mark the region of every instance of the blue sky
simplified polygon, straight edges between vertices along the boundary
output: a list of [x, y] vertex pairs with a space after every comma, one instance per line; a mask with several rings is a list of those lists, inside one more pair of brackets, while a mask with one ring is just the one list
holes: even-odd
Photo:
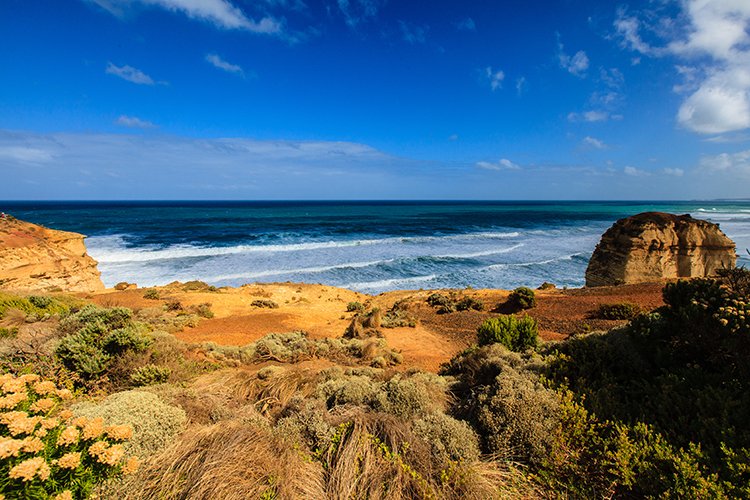
[[626, 3], [566, 0], [542, 3], [522, 1], [411, 2], [391, 0], [3, 0], [0, 4], [0, 173], [12, 182], [0, 182], [0, 199], [679, 199], [750, 197], [750, 3], [745, 0], [656, 0]]

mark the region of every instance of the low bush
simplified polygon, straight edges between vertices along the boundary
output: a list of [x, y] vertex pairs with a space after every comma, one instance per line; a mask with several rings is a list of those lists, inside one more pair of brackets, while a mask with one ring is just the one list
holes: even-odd
[[54, 297], [33, 295], [28, 297], [23, 297], [8, 293], [0, 292], [0, 319], [4, 319], [7, 312], [13, 310], [24, 312], [24, 316], [32, 315], [39, 318], [49, 315], [59, 315], [63, 316], [68, 313], [72, 308], [81, 305], [77, 299], [65, 297]]
[[146, 290], [143, 295], [143, 298], [151, 300], [157, 300], [160, 298], [160, 294], [158, 290], [152, 288]]
[[53, 382], [40, 380], [37, 375], [24, 375], [17, 378], [10, 374], [0, 375], [0, 478], [0, 495], [4, 498], [51, 498], [70, 499], [87, 498], [96, 486], [106, 480], [135, 472], [138, 467], [138, 460], [124, 454], [133, 429], [126, 426], [106, 426], [101, 419], [72, 419], [70, 412], [60, 410], [61, 400], [71, 398], [70, 391], [58, 389]]
[[485, 306], [483, 302], [471, 297], [465, 297], [456, 302], [455, 307], [457, 311], [465, 311], [470, 310], [483, 311]]
[[170, 299], [165, 302], [164, 309], [169, 312], [183, 311], [183, 307], [180, 301], [175, 299]]
[[275, 309], [279, 307], [277, 303], [269, 299], [255, 299], [251, 304], [251, 306], [261, 308], [266, 308]]
[[475, 310], [480, 311], [484, 310], [484, 303], [472, 297], [459, 297], [454, 291], [447, 295], [437, 292], [428, 296], [427, 300], [428, 304], [437, 309], [438, 314], [447, 314], [459, 311]]
[[159, 366], [151, 364], [138, 367], [130, 376], [130, 380], [134, 386], [145, 386], [167, 382], [172, 370], [167, 367]]
[[125, 446], [127, 452], [143, 458], [153, 454], [167, 445], [183, 430], [187, 419], [185, 412], [180, 408], [165, 403], [157, 395], [139, 390], [133, 390], [112, 394], [99, 403], [81, 403], [74, 405], [71, 409], [76, 416], [83, 417], [90, 419], [102, 418], [107, 425], [127, 425], [133, 428], [132, 438]]
[[5, 338], [13, 338], [17, 336], [18, 332], [18, 328], [16, 327], [0, 327], [0, 339]]
[[349, 302], [347, 305], [346, 311], [349, 312], [364, 312], [365, 308], [365, 306], [361, 303], [357, 301], [353, 301], [355, 302]]
[[613, 320], [631, 320], [641, 313], [640, 307], [632, 303], [622, 302], [623, 303], [609, 304], [601, 304], [595, 312], [594, 311], [593, 317], [598, 319]]
[[526, 287], [520, 287], [513, 290], [508, 297], [507, 302], [514, 310], [523, 310], [530, 309], [536, 306], [535, 292], [531, 289]]
[[528, 316], [517, 318], [512, 315], [502, 315], [495, 318], [490, 318], [480, 325], [477, 331], [477, 339], [480, 346], [495, 343], [499, 343], [511, 350], [516, 351], [522, 351], [536, 347], [538, 340], [538, 328], [536, 320]]
[[214, 313], [211, 309], [211, 303], [202, 303], [193, 307], [196, 315], [203, 318], [209, 319], [214, 317]]

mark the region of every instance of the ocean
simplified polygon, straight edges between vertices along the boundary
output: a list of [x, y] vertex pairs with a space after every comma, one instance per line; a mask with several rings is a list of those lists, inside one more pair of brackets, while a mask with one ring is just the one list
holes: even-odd
[[0, 209], [17, 217], [56, 229], [85, 233], [89, 254], [98, 261], [104, 283], [108, 286], [124, 281], [150, 286], [197, 279], [218, 286], [238, 286], [246, 283], [291, 281], [334, 285], [372, 294], [397, 289], [535, 287], [546, 281], [568, 287], [583, 287], [586, 265], [602, 233], [621, 217], [654, 210], [684, 214], [719, 223], [723, 231], [738, 244], [739, 264], [750, 265], [750, 258], [744, 249], [750, 248], [750, 201], [652, 202], [302, 202], [0, 202]]

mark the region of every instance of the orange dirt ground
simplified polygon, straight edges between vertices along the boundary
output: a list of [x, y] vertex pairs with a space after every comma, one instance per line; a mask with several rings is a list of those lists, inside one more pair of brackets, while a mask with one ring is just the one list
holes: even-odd
[[[133, 289], [121, 291], [109, 290], [92, 295], [92, 300], [102, 305], [119, 305], [137, 309], [159, 306], [171, 299], [180, 301], [184, 307], [209, 302], [215, 318], [201, 320], [197, 326], [176, 333], [177, 337], [187, 342], [213, 342], [226, 345], [245, 345], [267, 334], [303, 330], [313, 337], [340, 337], [354, 315], [345, 311], [349, 302], [358, 301], [385, 311], [397, 301], [405, 299], [410, 303], [409, 312], [418, 319], [417, 326], [381, 330], [389, 345], [403, 353], [405, 366], [435, 371], [455, 354], [474, 342], [476, 329], [487, 318], [497, 314], [488, 310], [505, 301], [509, 292], [500, 290], [457, 290], [461, 295], [474, 297], [484, 302], [488, 311], [469, 311], [438, 315], [426, 302], [426, 297], [434, 291], [396, 291], [373, 296], [324, 285], [284, 283], [246, 285], [238, 288], [223, 288], [216, 291], [185, 291], [178, 284], [158, 287], [160, 298], [156, 300], [144, 299], [144, 289]], [[663, 284], [655, 283], [610, 287], [537, 291], [537, 307], [526, 312], [539, 321], [541, 337], [545, 340], [560, 340], [572, 334], [589, 330], [605, 330], [624, 322], [589, 319], [589, 315], [601, 304], [609, 303], [630, 302], [649, 310], [662, 305], [661, 291]], [[271, 300], [279, 305], [277, 309], [261, 308], [250, 304], [257, 299]]]

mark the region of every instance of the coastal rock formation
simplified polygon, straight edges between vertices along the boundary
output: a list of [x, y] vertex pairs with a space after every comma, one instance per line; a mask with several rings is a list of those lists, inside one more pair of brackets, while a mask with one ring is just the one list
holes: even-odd
[[87, 254], [83, 235], [77, 233], [53, 230], [9, 217], [0, 218], [0, 289], [39, 291], [92, 291], [104, 289], [97, 266], [97, 262]]
[[723, 266], [734, 267], [736, 263], [735, 244], [720, 230], [718, 225], [693, 218], [689, 215], [676, 215], [658, 212], [647, 212], [619, 220], [605, 232], [595, 250], [586, 271], [586, 286], [590, 287], [649, 282], [675, 278], [703, 277], [712, 275]]

